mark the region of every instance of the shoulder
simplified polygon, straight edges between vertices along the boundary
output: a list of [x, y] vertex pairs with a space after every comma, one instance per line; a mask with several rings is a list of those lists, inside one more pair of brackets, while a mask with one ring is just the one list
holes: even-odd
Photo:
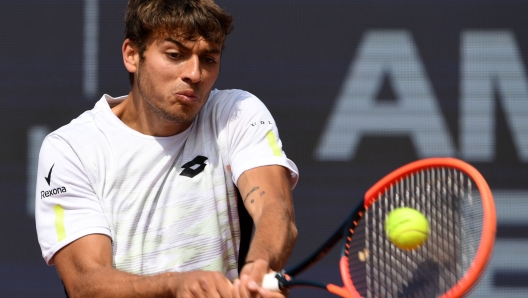
[[210, 100], [224, 99], [225, 100], [239, 100], [250, 97], [256, 97], [256, 96], [247, 91], [239, 89], [227, 89], [221, 90], [217, 89], [213, 89], [211, 92], [210, 96]]
[[223, 113], [227, 113], [231, 116], [239, 116], [242, 112], [246, 112], [263, 110], [267, 110], [265, 104], [256, 96], [250, 92], [238, 89], [219, 90], [215, 89], [211, 93], [206, 109], [212, 111]]
[[253, 94], [247, 91], [238, 89], [232, 89], [222, 90], [215, 89], [211, 93], [209, 100], [212, 104], [217, 105], [226, 105], [239, 103], [244, 102], [262, 102], [259, 98]]
[[69, 123], [50, 133], [44, 141], [54, 140], [56, 142], [62, 142], [67, 143], [71, 148], [78, 149], [85, 148], [82, 150], [86, 150], [89, 148], [93, 148], [92, 144], [104, 141], [105, 138], [101, 131], [101, 128], [106, 126], [104, 123], [105, 113], [110, 109], [107, 102], [104, 96], [100, 101], [98, 101], [92, 109], [84, 112]]
[[86, 134], [90, 134], [90, 130], [92, 132], [93, 122], [87, 121], [78, 122], [80, 117], [73, 120], [69, 123], [63, 126], [52, 132], [46, 137], [44, 141], [57, 140], [55, 141], [61, 140], [60, 141], [68, 143], [68, 144], [73, 143], [77, 140], [81, 140], [83, 137], [86, 141], [92, 138], [85, 138]]
[[65, 138], [70, 139], [81, 138], [87, 141], [90, 136], [97, 135], [101, 128], [105, 126], [105, 123], [108, 119], [108, 115], [112, 113], [110, 107], [109, 102], [116, 102], [123, 99], [121, 98], [112, 98], [105, 94], [95, 105], [93, 108], [84, 112], [69, 123], [63, 126], [51, 133], [52, 135], [56, 135]]

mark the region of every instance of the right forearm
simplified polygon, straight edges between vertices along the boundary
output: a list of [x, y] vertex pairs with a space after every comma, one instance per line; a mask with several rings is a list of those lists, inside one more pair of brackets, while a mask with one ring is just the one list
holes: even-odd
[[70, 297], [197, 297], [205, 297], [210, 296], [231, 297], [232, 283], [219, 271], [208, 271], [170, 272], [147, 276], [132, 274], [117, 270], [112, 265], [112, 253], [110, 239], [104, 235], [93, 234], [78, 239], [60, 250], [54, 257], [54, 262], [67, 290]]
[[168, 286], [168, 280], [172, 279], [172, 285], [175, 286], [177, 282], [179, 273], [166, 273], [150, 276], [143, 276], [131, 274], [114, 269], [106, 267], [91, 271], [89, 274], [84, 274], [82, 279], [76, 279], [76, 282], [69, 283], [66, 287], [70, 297], [172, 297], [171, 292]]

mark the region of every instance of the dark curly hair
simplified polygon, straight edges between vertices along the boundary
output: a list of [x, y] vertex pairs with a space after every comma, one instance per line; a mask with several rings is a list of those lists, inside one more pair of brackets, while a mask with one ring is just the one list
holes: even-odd
[[[129, 39], [133, 44], [137, 46], [141, 59], [147, 47], [147, 40], [153, 34], [160, 35], [177, 34], [182, 38], [189, 40], [195, 40], [201, 37], [208, 41], [223, 45], [227, 36], [233, 29], [232, 23], [234, 18], [225, 12], [212, 0], [129, 0], [126, 10], [125, 17], [125, 38]], [[129, 75], [130, 83], [133, 84], [134, 75], [131, 72]]]

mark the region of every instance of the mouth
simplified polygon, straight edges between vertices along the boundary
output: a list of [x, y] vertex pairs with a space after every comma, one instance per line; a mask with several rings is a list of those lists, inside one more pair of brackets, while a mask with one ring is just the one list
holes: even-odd
[[190, 90], [186, 90], [184, 91], [180, 91], [176, 93], [176, 97], [180, 100], [186, 102], [197, 102], [199, 99], [195, 93], [195, 92]]

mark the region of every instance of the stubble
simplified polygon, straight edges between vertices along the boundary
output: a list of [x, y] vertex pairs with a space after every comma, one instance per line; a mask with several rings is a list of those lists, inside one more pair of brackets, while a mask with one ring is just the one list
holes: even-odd
[[139, 94], [146, 103], [148, 110], [161, 120], [169, 121], [171, 122], [180, 124], [192, 122], [196, 116], [198, 112], [195, 112], [192, 106], [179, 102], [171, 104], [171, 97], [176, 95], [179, 90], [189, 89], [188, 86], [181, 87], [176, 86], [166, 95], [158, 93], [153, 83], [148, 72], [144, 68], [142, 62], [139, 65], [137, 80]]

